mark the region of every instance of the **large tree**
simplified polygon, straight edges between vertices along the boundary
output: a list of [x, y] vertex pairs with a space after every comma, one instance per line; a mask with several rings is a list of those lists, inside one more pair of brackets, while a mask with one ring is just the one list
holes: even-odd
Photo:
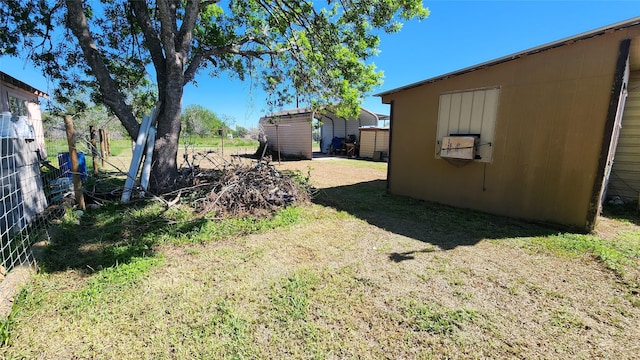
[[173, 188], [178, 175], [176, 159], [181, 125], [180, 118], [184, 85], [194, 81], [199, 73], [206, 71], [210, 77], [227, 71], [241, 80], [248, 76], [260, 80], [269, 95], [268, 103], [275, 109], [290, 101], [294, 95], [313, 106], [328, 105], [334, 111], [347, 116], [355, 114], [365, 94], [380, 83], [381, 75], [369, 61], [376, 54], [381, 32], [397, 32], [404, 20], [427, 17], [428, 11], [419, 0], [328, 0], [324, 1], [256, 0], [93, 0], [3, 0], [0, 6], [0, 54], [19, 54], [21, 48], [27, 48], [30, 56], [58, 84], [54, 94], [60, 102], [70, 98], [69, 92], [93, 90], [93, 98], [106, 104], [119, 119], [131, 137], [136, 138], [139, 125], [125, 94], [143, 85], [148, 69], [152, 69], [160, 105], [151, 181], [152, 189], [159, 192]]

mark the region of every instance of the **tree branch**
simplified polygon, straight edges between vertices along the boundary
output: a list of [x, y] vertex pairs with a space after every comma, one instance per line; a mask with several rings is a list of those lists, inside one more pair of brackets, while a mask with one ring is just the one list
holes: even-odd
[[201, 2], [200, 0], [199, 6], [200, 10], [201, 10], [209, 5], [215, 4], [220, 2], [222, 0], [207, 0], [209, 1], [202, 0]]
[[172, 16], [171, 10], [167, 0], [158, 0], [157, 3], [158, 13], [158, 17], [160, 21], [161, 27], [160, 31], [161, 39], [162, 44], [164, 44], [164, 48], [165, 54], [167, 61], [170, 59], [174, 59], [176, 54], [176, 45], [175, 40], [174, 21], [175, 16]]
[[201, 8], [198, 0], [188, 0], [185, 7], [185, 14], [179, 33], [178, 38], [180, 45], [180, 49], [178, 50], [186, 55], [187, 50], [190, 48], [193, 35], [193, 31]]
[[142, 30], [145, 40], [145, 42], [149, 50], [157, 75], [156, 74], [159, 88], [163, 87], [166, 80], [166, 70], [165, 72], [166, 62], [163, 52], [162, 45], [160, 41], [159, 36], [150, 19], [146, 2], [138, 0], [130, 0], [129, 3], [132, 9], [138, 25], [139, 25]]
[[77, 39], [86, 60], [98, 82], [105, 103], [118, 117], [129, 134], [133, 139], [137, 136], [139, 125], [130, 109], [125, 102], [105, 64], [99, 52], [89, 28], [82, 6], [82, 1], [78, 0], [66, 0], [67, 14], [68, 25]]
[[250, 49], [243, 50], [239, 47], [248, 43], [253, 42], [266, 46], [268, 46], [261, 40], [254, 37], [246, 37], [241, 39], [236, 43], [196, 52], [190, 60], [187, 70], [185, 71], [184, 84], [186, 84], [193, 80], [196, 73], [203, 61], [214, 56], [218, 56], [226, 54], [233, 54], [248, 57], [260, 58], [265, 55], [276, 55], [287, 51], [290, 49], [285, 48], [278, 50], [248, 50]]

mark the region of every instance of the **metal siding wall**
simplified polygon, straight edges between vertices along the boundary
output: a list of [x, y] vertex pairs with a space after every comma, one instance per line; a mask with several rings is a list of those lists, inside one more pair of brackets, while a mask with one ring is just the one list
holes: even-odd
[[9, 111], [9, 107], [7, 95], [7, 87], [0, 83], [0, 112], [7, 111]]
[[[500, 93], [499, 89], [493, 89], [493, 91], [484, 92], [485, 97], [483, 103], [483, 109], [481, 127], [480, 133], [482, 134], [479, 142], [481, 146], [478, 148], [478, 152], [483, 162], [491, 162], [493, 153], [492, 148], [495, 138], [495, 133], [497, 118], [497, 111], [499, 104], [499, 97]], [[491, 143], [492, 145], [484, 145]]]
[[322, 146], [321, 151], [322, 153], [326, 153], [329, 151], [329, 147], [333, 138], [333, 124], [332, 120], [328, 119], [324, 119], [323, 122], [321, 129]]
[[636, 71], [631, 73], [629, 84], [629, 91], [624, 110], [621, 130], [609, 184], [607, 191], [607, 197], [619, 196], [626, 201], [637, 201], [640, 190], [640, 71]]
[[378, 130], [377, 133], [376, 137], [375, 150], [378, 151], [382, 151], [388, 154], [389, 150], [389, 131], [387, 130]]
[[360, 130], [360, 157], [367, 158], [374, 158], [374, 151], [380, 151], [385, 152], [388, 156], [389, 150], [389, 129], [368, 129], [366, 130]]
[[35, 135], [35, 139], [37, 146], [40, 155], [43, 159], [47, 157], [46, 148], [45, 144], [44, 131], [41, 116], [40, 105], [36, 102], [28, 102], [27, 107], [32, 124], [34, 128]]
[[276, 130], [275, 126], [270, 126], [266, 123], [260, 122], [260, 126], [261, 126], [264, 133], [267, 138], [267, 142], [268, 146], [271, 146], [272, 144], [276, 144]]
[[334, 136], [337, 137], [342, 137], [346, 138], [346, 121], [343, 119], [334, 119]]
[[37, 146], [38, 149], [42, 158], [46, 158], [47, 157], [44, 140], [44, 133], [41, 116], [40, 106], [38, 103], [38, 97], [30, 92], [15, 88], [10, 88], [0, 83], [0, 111], [10, 111], [8, 97], [9, 93], [12, 96], [25, 100], [28, 113], [28, 117], [34, 129]]
[[280, 141], [280, 151], [283, 156], [293, 156], [308, 159], [312, 159], [311, 128], [311, 120], [310, 115], [300, 115], [302, 116], [285, 117], [278, 120], [278, 127], [262, 122], [261, 124], [267, 137], [268, 142], [275, 152], [278, 148], [278, 138]]
[[346, 133], [347, 137], [349, 135], [355, 135], [357, 140], [359, 136], [359, 130], [360, 124], [359, 126], [360, 121], [357, 119], [351, 119], [345, 121]]
[[[640, 25], [601, 35], [444, 79], [384, 95], [382, 103], [393, 103], [393, 130], [390, 153], [389, 193], [504, 215], [555, 223], [587, 229], [590, 205], [594, 187], [620, 43], [625, 39], [640, 39]], [[472, 162], [459, 168], [433, 156], [436, 147], [438, 112], [447, 105], [439, 102], [440, 95], [467, 89], [487, 88], [500, 85], [500, 92], [491, 163]]]
[[360, 157], [369, 158], [373, 158], [373, 154], [375, 147], [375, 131], [360, 131], [360, 148], [359, 153]]

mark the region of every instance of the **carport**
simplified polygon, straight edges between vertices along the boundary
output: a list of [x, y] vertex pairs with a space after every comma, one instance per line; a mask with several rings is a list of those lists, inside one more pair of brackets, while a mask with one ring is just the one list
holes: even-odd
[[275, 151], [279, 150], [282, 155], [304, 159], [312, 159], [312, 124], [315, 118], [320, 124], [320, 152], [326, 154], [335, 154], [354, 155], [355, 148], [348, 145], [360, 143], [360, 127], [377, 126], [379, 121], [389, 119], [387, 115], [376, 114], [362, 107], [359, 116], [352, 119], [346, 119], [328, 111], [314, 111], [310, 108], [295, 108], [270, 114], [261, 118], [259, 122], [261, 128], [267, 138], [268, 146]]

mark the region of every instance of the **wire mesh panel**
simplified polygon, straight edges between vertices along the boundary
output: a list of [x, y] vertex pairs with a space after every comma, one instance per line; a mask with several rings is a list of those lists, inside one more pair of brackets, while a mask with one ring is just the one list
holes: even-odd
[[29, 227], [41, 212], [47, 207], [47, 203], [40, 174], [39, 162], [35, 142], [20, 138], [0, 138], [2, 153], [0, 159], [0, 183], [1, 191], [0, 232], [1, 236], [0, 249], [3, 272], [9, 271], [17, 265], [33, 263], [33, 257], [30, 250], [31, 240]]
[[[49, 206], [60, 201], [73, 190], [70, 174], [63, 174], [59, 162], [55, 161], [57, 152], [69, 151], [64, 136], [45, 140], [41, 130], [30, 132], [18, 129], [19, 119], [9, 113], [2, 113], [0, 120], [0, 275], [0, 315], [7, 315], [11, 308], [12, 299], [24, 279], [29, 269], [35, 267], [36, 260], [32, 250], [33, 245], [43, 240], [48, 240], [48, 229], [51, 218], [61, 215], [59, 211], [52, 210]], [[63, 164], [66, 168], [70, 169], [69, 164]], [[68, 161], [68, 157], [62, 161]]]

